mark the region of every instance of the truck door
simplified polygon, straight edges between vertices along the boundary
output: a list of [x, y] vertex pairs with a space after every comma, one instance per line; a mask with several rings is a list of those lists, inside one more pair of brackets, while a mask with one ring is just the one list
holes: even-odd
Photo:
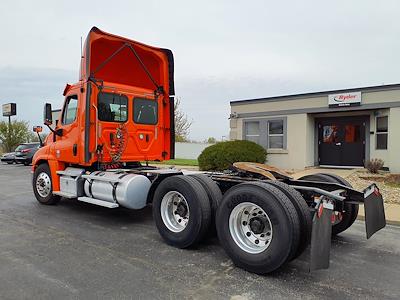
[[56, 141], [54, 145], [56, 158], [61, 161], [71, 163], [79, 163], [79, 151], [83, 151], [83, 149], [79, 149], [79, 123], [78, 106], [79, 98], [78, 93], [74, 94], [67, 95], [64, 105], [60, 120], [57, 126], [57, 129], [62, 129], [62, 136], [57, 136]]

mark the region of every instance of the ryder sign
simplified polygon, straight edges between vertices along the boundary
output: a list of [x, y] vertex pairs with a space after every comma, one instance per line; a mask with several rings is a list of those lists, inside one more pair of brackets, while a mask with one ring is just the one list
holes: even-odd
[[329, 107], [333, 107], [352, 106], [361, 105], [361, 92], [352, 92], [350, 93], [349, 93], [332, 94], [328, 96], [328, 101]]

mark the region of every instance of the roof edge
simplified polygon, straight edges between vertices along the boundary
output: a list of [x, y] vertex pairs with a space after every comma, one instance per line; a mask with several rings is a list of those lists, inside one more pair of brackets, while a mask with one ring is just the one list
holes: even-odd
[[360, 92], [370, 91], [391, 90], [396, 89], [400, 89], [400, 82], [395, 84], [381, 85], [356, 88], [341, 89], [324, 91], [304, 93], [286, 95], [258, 98], [251, 99], [235, 100], [230, 101], [230, 105], [237, 105], [250, 103], [269, 102], [279, 101], [285, 99], [295, 98], [317, 97], [337, 93], [362, 91]]

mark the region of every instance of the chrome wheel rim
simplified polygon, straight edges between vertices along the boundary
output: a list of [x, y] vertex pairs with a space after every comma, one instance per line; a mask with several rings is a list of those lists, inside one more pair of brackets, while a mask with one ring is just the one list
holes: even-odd
[[229, 228], [231, 236], [237, 245], [244, 251], [251, 254], [257, 254], [266, 250], [271, 243], [273, 234], [272, 229], [272, 224], [269, 217], [261, 207], [251, 202], [245, 202], [239, 204], [231, 211], [229, 219]]
[[36, 189], [38, 193], [41, 197], [45, 198], [50, 194], [51, 190], [51, 180], [48, 174], [43, 172], [37, 176], [36, 183]]
[[181, 232], [185, 229], [188, 223], [190, 214], [189, 207], [186, 198], [180, 193], [176, 191], [170, 191], [163, 196], [161, 203], [161, 215], [163, 222], [167, 228], [171, 231], [176, 233]]

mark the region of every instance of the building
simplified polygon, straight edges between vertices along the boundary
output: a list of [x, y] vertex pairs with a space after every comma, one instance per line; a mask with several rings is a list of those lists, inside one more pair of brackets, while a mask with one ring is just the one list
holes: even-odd
[[300, 169], [311, 166], [362, 167], [368, 159], [379, 158], [384, 160], [386, 168], [393, 172], [400, 172], [400, 84], [387, 85], [291, 95], [256, 99], [231, 101], [230, 134], [230, 139], [247, 139], [258, 143], [267, 149], [267, 163], [284, 169]]

